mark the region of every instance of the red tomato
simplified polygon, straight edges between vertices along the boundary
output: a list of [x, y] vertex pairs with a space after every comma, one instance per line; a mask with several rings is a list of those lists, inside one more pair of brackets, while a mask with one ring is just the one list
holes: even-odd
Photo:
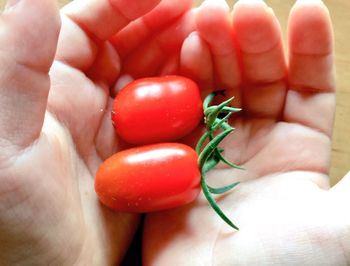
[[103, 162], [97, 172], [95, 182], [95, 189], [101, 202], [108, 207], [114, 210], [124, 212], [148, 212], [161, 210], [180, 206], [191, 202], [197, 197], [200, 191], [200, 173], [197, 161], [198, 157], [195, 151], [191, 148], [183, 144], [175, 143], [164, 143], [141, 146], [125, 150], [117, 153]]
[[127, 142], [134, 144], [147, 144], [173, 141], [183, 137], [192, 131], [199, 123], [203, 115], [201, 99], [199, 89], [195, 82], [187, 78], [179, 76], [165, 76], [159, 77], [145, 78], [133, 81], [121, 90], [114, 100], [112, 118], [114, 126], [118, 135]]

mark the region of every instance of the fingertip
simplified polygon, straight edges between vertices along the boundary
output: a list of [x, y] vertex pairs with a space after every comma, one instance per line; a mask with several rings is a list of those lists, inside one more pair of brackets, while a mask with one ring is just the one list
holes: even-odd
[[233, 48], [233, 33], [230, 15], [230, 11], [226, 1], [222, 0], [206, 0], [200, 7], [196, 15], [196, 24], [199, 32], [202, 37], [211, 44], [214, 53], [223, 54], [227, 54], [232, 52]]
[[213, 75], [213, 71], [212, 60], [209, 46], [206, 43], [200, 36], [197, 32], [193, 32], [185, 39], [181, 49], [180, 59], [181, 67], [181, 72], [186, 76], [188, 76], [195, 80], [204, 82], [210, 80]]
[[120, 0], [109, 0], [112, 6], [116, 7], [124, 16], [130, 20], [133, 20], [145, 14], [161, 2], [161, 0], [144, 0], [140, 1]]
[[[58, 41], [57, 51], [54, 59], [64, 62], [73, 67], [79, 69], [83, 71], [87, 71], [93, 64], [96, 58], [98, 51], [98, 45], [83, 31], [79, 25], [66, 15], [61, 15], [62, 25]], [[77, 48], [80, 51], [77, 54]]]
[[177, 20], [156, 36], [157, 42], [163, 51], [167, 54], [177, 52], [179, 52], [183, 43], [184, 39], [195, 29], [195, 18], [196, 10], [190, 10], [185, 13]]
[[134, 79], [132, 76], [131, 76], [127, 74], [123, 74], [121, 75], [120, 75], [114, 85], [111, 89], [110, 93], [113, 99], [115, 97], [125, 86], [135, 80]]
[[316, 6], [314, 5], [322, 6], [322, 7], [327, 9], [323, 1], [321, 0], [296, 0], [294, 5], [293, 8], [294, 8], [300, 5], [301, 6]]
[[249, 53], [259, 53], [268, 51], [281, 42], [281, 32], [279, 23], [273, 12], [273, 10], [266, 5], [263, 1], [253, 0], [249, 1], [238, 1], [234, 7], [232, 17], [233, 15], [233, 26], [238, 44], [243, 51]]
[[143, 20], [147, 27], [153, 31], [157, 31], [163, 26], [170, 21], [175, 19], [179, 17], [190, 9], [192, 5], [192, 0], [184, 0], [178, 1], [168, 0], [164, 0], [159, 3], [159, 5], [150, 12], [143, 16]]
[[198, 48], [203, 45], [201, 45], [203, 41], [202, 40], [197, 31], [193, 31], [195, 32], [191, 32], [184, 41], [182, 48], [184, 50], [192, 50], [192, 48], [194, 48], [193, 51], [194, 52], [198, 51]]
[[120, 73], [121, 65], [120, 58], [118, 54], [111, 43], [106, 42], [99, 48], [99, 53], [91, 68], [86, 73], [90, 78], [92, 80], [97, 83], [100, 83], [108, 85], [108, 87], [112, 86], [115, 82]]
[[161, 0], [145, 0], [141, 1], [133, 0], [88, 0], [86, 1], [73, 1], [71, 2], [63, 8], [63, 12], [73, 20], [89, 34], [92, 34], [99, 39], [103, 41], [108, 39], [117, 33], [132, 21], [147, 13], [158, 4]]
[[180, 1], [168, 0], [164, 0], [153, 9], [145, 15], [138, 19], [133, 21], [110, 39], [116, 48], [121, 57], [123, 58], [138, 47], [144, 45], [148, 38], [158, 33], [168, 25], [173, 22], [180, 17], [190, 10], [192, 4], [192, 0], [184, 0]]
[[292, 52], [300, 54], [324, 54], [331, 53], [333, 49], [333, 33], [329, 11], [322, 1], [318, 0], [298, 0], [293, 7], [290, 14], [288, 31], [289, 41], [289, 45]]
[[204, 0], [200, 6], [201, 9], [209, 8], [210, 9], [215, 8], [219, 8], [229, 10], [229, 8], [228, 3], [224, 0]]
[[224, 17], [228, 17], [229, 11], [229, 7], [226, 2], [225, 0], [205, 0], [199, 8], [198, 11], [196, 18], [197, 26], [202, 30], [209, 31], [214, 21], [216, 22], [220, 22], [222, 25], [222, 21], [221, 18]]
[[104, 41], [108, 39], [117, 32], [131, 22], [119, 9], [111, 4], [110, 0], [104, 0], [94, 1], [90, 0], [88, 1], [73, 1], [68, 4], [62, 8], [61, 12], [65, 15], [80, 27], [84, 32], [87, 35], [91, 38], [99, 40]]

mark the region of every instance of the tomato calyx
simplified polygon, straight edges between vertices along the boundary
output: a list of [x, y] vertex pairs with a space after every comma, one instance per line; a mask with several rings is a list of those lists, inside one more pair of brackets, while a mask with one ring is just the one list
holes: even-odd
[[[209, 204], [214, 210], [228, 225], [237, 230], [239, 229], [224, 213], [217, 204], [212, 194], [222, 194], [227, 192], [236, 187], [240, 182], [235, 182], [224, 187], [214, 188], [208, 185], [206, 181], [206, 173], [213, 169], [218, 163], [222, 162], [233, 168], [239, 169], [243, 169], [243, 168], [229, 161], [222, 156], [223, 150], [217, 146], [228, 136], [228, 135], [234, 131], [233, 127], [229, 125], [228, 120], [233, 114], [240, 111], [242, 109], [231, 107], [229, 104], [233, 101], [234, 97], [228, 99], [218, 105], [210, 105], [216, 95], [224, 92], [222, 91], [217, 91], [208, 95], [203, 102], [204, 120], [206, 127], [206, 131], [199, 140], [196, 146], [196, 151], [199, 156], [198, 162], [201, 173], [201, 188]], [[205, 146], [206, 141], [210, 141]]]

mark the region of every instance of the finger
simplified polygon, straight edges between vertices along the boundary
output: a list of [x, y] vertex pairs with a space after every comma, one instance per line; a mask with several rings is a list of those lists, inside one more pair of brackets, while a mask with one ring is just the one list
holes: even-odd
[[333, 57], [333, 37], [330, 18], [328, 11], [324, 4], [320, 1], [305, 1], [301, 0], [296, 3], [291, 12], [289, 23], [289, 45], [290, 49], [289, 60], [289, 81], [291, 89], [289, 90], [287, 95], [284, 113], [284, 119], [289, 122], [298, 123], [321, 131], [331, 136], [335, 105], [335, 79]]
[[102, 160], [105, 160], [112, 155], [117, 152], [125, 149], [130, 148], [130, 144], [126, 143], [120, 138], [118, 136], [115, 132], [115, 130], [111, 122], [111, 115], [113, 104], [113, 99], [109, 98], [103, 117], [101, 120], [100, 126], [95, 138], [95, 143], [97, 152], [99, 156]]
[[110, 94], [112, 98], [114, 98], [120, 90], [124, 88], [127, 84], [131, 83], [134, 79], [129, 75], [120, 75], [114, 85], [110, 90]]
[[63, 8], [63, 12], [74, 21], [88, 32], [94, 35], [100, 40], [104, 40], [108, 39], [115, 34], [129, 23], [145, 14], [157, 5], [161, 0], [143, 0], [145, 1], [125, 0], [76, 0], [67, 5]]
[[153, 35], [158, 32], [166, 26], [173, 22], [180, 17], [190, 9], [192, 5], [192, 0], [184, 0], [180, 1], [168, 0], [162, 0], [161, 3], [148, 13], [142, 17], [134, 21], [127, 26], [110, 39], [111, 41], [116, 48], [119, 54], [122, 58], [129, 54], [133, 50], [142, 45], [145, 40]]
[[211, 54], [209, 47], [205, 41], [199, 36], [198, 32], [193, 32], [186, 38], [184, 42], [181, 50], [180, 65], [180, 70], [181, 74], [190, 78], [196, 82], [199, 86], [201, 90], [202, 99], [213, 90], [213, 77], [214, 79], [213, 70], [213, 64]]
[[169, 56], [167, 61], [164, 63], [159, 72], [159, 75], [162, 76], [170, 75], [174, 75], [178, 74], [179, 70], [179, 56], [178, 54], [174, 54]]
[[76, 23], [71, 19], [65, 15], [61, 13], [61, 17], [62, 25], [58, 43], [57, 51], [55, 59], [64, 63], [74, 68], [84, 71], [88, 70], [93, 64], [97, 55], [98, 51], [98, 47], [94, 40]]
[[86, 75], [97, 84], [104, 84], [110, 87], [114, 84], [116, 80], [119, 75], [121, 66], [120, 65], [120, 59], [118, 53], [110, 42], [106, 42], [101, 45], [95, 60], [91, 68], [86, 71]]
[[57, 59], [65, 62], [71, 66], [75, 67], [81, 70], [85, 70], [90, 68], [94, 61], [97, 53], [99, 42], [104, 41], [108, 39], [119, 31], [133, 20], [138, 18], [146, 13], [158, 4], [160, 0], [146, 0], [142, 1], [130, 0], [88, 0], [86, 1], [78, 0], [72, 2], [64, 7], [61, 12], [62, 18], [62, 28], [59, 41], [58, 51], [56, 57]]
[[214, 66], [215, 79], [216, 87], [220, 89], [224, 89], [228, 90], [228, 94], [236, 96], [236, 104], [239, 105], [241, 97], [240, 92], [238, 88], [241, 82], [241, 75], [239, 67], [237, 55], [235, 49], [233, 28], [231, 21], [229, 8], [225, 0], [206, 0], [199, 9], [196, 21], [197, 27], [200, 35], [209, 45], [212, 55]]
[[56, 119], [68, 129], [73, 140], [80, 155], [88, 157], [91, 153], [91, 147], [93, 147], [96, 134], [99, 129], [102, 118], [105, 112], [109, 92], [108, 87], [102, 84], [95, 84], [82, 72], [58, 61], [55, 61], [50, 70], [51, 82], [51, 90], [49, 96], [47, 109], [54, 115]]
[[281, 34], [279, 23], [272, 10], [262, 1], [240, 1], [234, 6], [233, 15], [233, 25], [240, 55], [241, 57], [244, 87], [243, 91], [244, 113], [249, 116], [268, 117], [277, 118], [281, 113], [284, 103], [286, 88], [286, 67], [284, 58]]
[[21, 148], [28, 146], [39, 137], [43, 123], [46, 107], [50, 83], [48, 72], [53, 60], [56, 48], [60, 25], [58, 10], [56, 5], [56, 1], [50, 0], [23, 0], [19, 1], [9, 1], [7, 8], [2, 15], [0, 19], [0, 45], [1, 49], [0, 58], [0, 104], [2, 112], [0, 114], [0, 143], [9, 146], [18, 146]]
[[170, 55], [179, 55], [184, 40], [194, 29], [194, 11], [191, 10], [182, 16], [172, 24], [155, 36], [150, 40], [135, 50], [125, 59], [125, 63], [123, 67], [122, 72], [130, 75], [135, 78], [146, 76], [151, 76], [159, 74], [165, 58], [166, 58]]

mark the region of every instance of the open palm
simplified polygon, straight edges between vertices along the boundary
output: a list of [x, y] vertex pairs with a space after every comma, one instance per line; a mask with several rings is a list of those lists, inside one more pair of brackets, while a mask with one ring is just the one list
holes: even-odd
[[[0, 250], [0, 264], [39, 265], [113, 265], [120, 261], [129, 244], [138, 223], [138, 215], [114, 213], [103, 207], [98, 201], [94, 191], [94, 175], [98, 166], [102, 161], [120, 148], [110, 121], [110, 88], [120, 75], [122, 71], [135, 77], [151, 75], [152, 71], [147, 65], [148, 48], [168, 46], [162, 50], [170, 52], [169, 58], [179, 53], [183, 40], [193, 28], [193, 15], [189, 11], [192, 1], [183, 1], [179, 4], [169, 1], [150, 0], [140, 3], [136, 1], [75, 1], [65, 7], [61, 13], [62, 27], [60, 31], [59, 15], [54, 0], [24, 0], [7, 8], [1, 18], [0, 44], [1, 48], [0, 103], [2, 111], [0, 117]], [[178, 28], [177, 34], [172, 34], [172, 28]], [[138, 32], [134, 35], [134, 28], [139, 28]], [[157, 64], [169, 64], [163, 60]]]
[[343, 183], [329, 190], [330, 141], [335, 105], [332, 35], [328, 13], [321, 1], [298, 1], [291, 11], [289, 25], [289, 48], [288, 57], [284, 54], [278, 22], [271, 10], [261, 1], [241, 1], [236, 4], [231, 15], [224, 1], [206, 1], [197, 13], [198, 34], [193, 34], [185, 41], [182, 52], [183, 60], [183, 73], [192, 77], [205, 88], [216, 87], [223, 88], [236, 97], [236, 105], [243, 108], [241, 116], [231, 121], [236, 130], [223, 144], [226, 157], [233, 162], [244, 166], [246, 170], [233, 170], [222, 166], [208, 174], [208, 183], [218, 187], [240, 180], [240, 185], [231, 192], [217, 198], [219, 206], [241, 230], [235, 231], [222, 221], [213, 211], [202, 197], [189, 206], [148, 215], [144, 226], [144, 265], [349, 265], [350, 214], [345, 212], [346, 195]]

